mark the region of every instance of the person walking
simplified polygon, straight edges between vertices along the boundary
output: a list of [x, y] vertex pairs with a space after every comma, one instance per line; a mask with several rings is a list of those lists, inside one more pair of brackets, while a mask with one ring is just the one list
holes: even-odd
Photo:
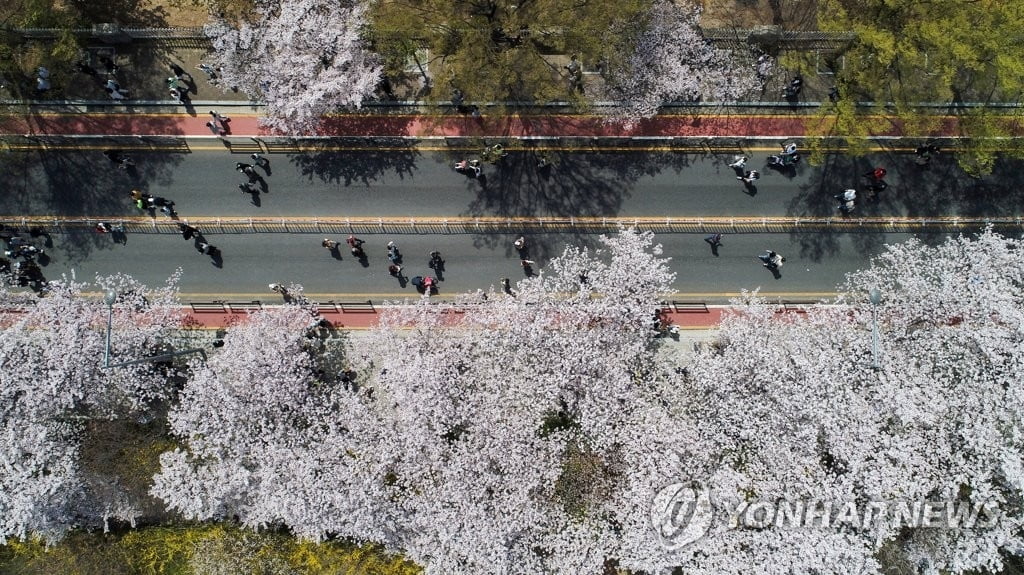
[[772, 250], [766, 250], [766, 252], [758, 257], [763, 263], [763, 266], [773, 271], [778, 270], [784, 263], [786, 261], [784, 257]]
[[226, 132], [218, 125], [214, 121], [210, 121], [206, 123], [206, 127], [210, 130], [213, 135], [220, 137], [225, 136]]
[[523, 252], [526, 248], [526, 241], [524, 236], [519, 236], [513, 243], [515, 249], [519, 252]]
[[399, 280], [403, 280], [404, 278], [402, 271], [402, 266], [395, 263], [391, 263], [388, 268], [389, 274], [394, 277], [398, 278]]
[[253, 161], [255, 165], [265, 170], [269, 169], [270, 162], [262, 154], [258, 153], [253, 153], [250, 157]]
[[250, 181], [253, 181], [259, 178], [259, 176], [252, 165], [247, 163], [238, 162], [236, 165], [236, 170], [244, 174], [249, 177]]
[[363, 258], [365, 254], [362, 247], [365, 242], [361, 239], [357, 238], [353, 235], [351, 235], [347, 238], [346, 242], [350, 247], [350, 251], [352, 255], [358, 258]]
[[881, 167], [877, 167], [863, 174], [865, 177], [870, 179], [874, 181], [881, 181], [885, 178], [887, 174], [887, 170]]
[[387, 245], [387, 249], [388, 259], [393, 263], [398, 264], [401, 259], [397, 244], [393, 241], [389, 241]]
[[716, 248], [722, 246], [721, 238], [723, 234], [717, 233], [715, 234], [711, 234], [703, 239], [713, 247], [711, 248]]
[[337, 250], [339, 243], [326, 237], [322, 242], [321, 246], [331, 251]]
[[754, 170], [749, 171], [745, 171], [742, 176], [738, 176], [735, 178], [742, 181], [746, 184], [751, 184], [760, 178], [760, 173]]
[[230, 118], [219, 113], [215, 111], [209, 111], [209, 115], [210, 115], [212, 119], [211, 121], [217, 125], [224, 132], [226, 133], [230, 130], [227, 124], [230, 120]]
[[854, 209], [857, 197], [857, 193], [855, 189], [847, 189], [840, 194], [835, 195], [834, 198], [840, 203], [837, 207], [844, 215], [848, 214]]
[[196, 228], [184, 223], [179, 223], [179, 229], [181, 232], [184, 239], [188, 240], [201, 235], [200, 231]]
[[288, 291], [285, 287], [278, 283], [269, 283], [268, 288], [272, 291], [286, 297], [289, 295]]
[[744, 155], [736, 155], [733, 162], [727, 166], [736, 170], [742, 170], [745, 168], [748, 157]]

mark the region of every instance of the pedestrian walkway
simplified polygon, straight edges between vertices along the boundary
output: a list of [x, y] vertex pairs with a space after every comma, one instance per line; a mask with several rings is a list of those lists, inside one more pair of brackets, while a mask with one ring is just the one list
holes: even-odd
[[[664, 114], [629, 125], [609, 123], [605, 117], [593, 115], [532, 115], [492, 116], [385, 114], [354, 113], [326, 117], [312, 136], [331, 137], [439, 139], [461, 137], [500, 139], [599, 138], [738, 138], [799, 138], [811, 132], [823, 133], [813, 117], [776, 114], [710, 114], [697, 116]], [[198, 106], [189, 112], [176, 113], [112, 113], [90, 114], [45, 113], [0, 117], [0, 136], [114, 136], [131, 137], [154, 136], [215, 137], [207, 126], [209, 110]], [[260, 125], [258, 115], [249, 113], [239, 114], [221, 107], [218, 111], [230, 116], [228, 139], [278, 136]], [[958, 133], [956, 117], [944, 117], [939, 128], [920, 137]], [[904, 134], [898, 122], [893, 121], [887, 131], [876, 134], [876, 138], [908, 137], [914, 134]], [[1018, 135], [1024, 136], [1024, 126], [1017, 126]]]

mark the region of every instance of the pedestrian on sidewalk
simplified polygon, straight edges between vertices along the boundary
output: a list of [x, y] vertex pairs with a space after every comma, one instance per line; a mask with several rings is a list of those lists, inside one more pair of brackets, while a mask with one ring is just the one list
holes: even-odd
[[722, 235], [723, 234], [718, 233], [712, 234], [705, 237], [703, 240], [710, 244], [712, 248], [716, 248], [723, 245], [721, 241]]
[[129, 194], [132, 200], [136, 201], [147, 198], [147, 194], [145, 194], [138, 189], [132, 189]]
[[526, 241], [524, 236], [520, 236], [514, 241], [513, 245], [517, 252], [524, 252], [526, 248]]
[[216, 256], [219, 251], [219, 249], [205, 241], [200, 241], [196, 246], [197, 251], [204, 255]]
[[101, 56], [99, 60], [104, 69], [105, 73], [111, 76], [116, 74], [119, 70], [119, 68], [116, 64], [111, 58], [105, 56]]
[[173, 100], [180, 104], [185, 104], [185, 97], [182, 91], [177, 88], [173, 87], [169, 89], [169, 94], [172, 100]]
[[727, 166], [736, 170], [742, 170], [745, 168], [748, 157], [744, 155], [736, 155], [733, 162]]
[[201, 63], [196, 66], [196, 68], [202, 71], [207, 76], [208, 82], [212, 85], [216, 85], [218, 82], [218, 78], [217, 71], [213, 67], [205, 63]]
[[321, 246], [331, 251], [337, 250], [339, 244], [335, 241], [328, 238], [325, 238], [322, 242]]
[[213, 122], [215, 123], [226, 133], [230, 131], [227, 123], [230, 121], [230, 117], [225, 116], [215, 111], [210, 111], [209, 113], [211, 117]]
[[226, 135], [226, 132], [219, 125], [212, 121], [207, 121], [206, 126], [211, 132], [214, 136], [222, 137]]
[[50, 73], [48, 69], [40, 65], [37, 70], [37, 92], [43, 92], [47, 91], [51, 88]]
[[186, 81], [192, 83], [194, 81], [191, 75], [182, 68], [176, 64], [172, 63], [170, 66], [171, 73], [172, 73], [175, 80], [179, 82], [183, 82]]
[[389, 264], [388, 270], [390, 275], [400, 280], [404, 280], [404, 276], [402, 272], [402, 266], [395, 263]]
[[927, 167], [930, 163], [932, 156], [938, 154], [940, 150], [937, 146], [930, 144], [926, 144], [916, 148], [915, 152], [917, 165], [923, 168]]
[[505, 294], [514, 296], [514, 292], [512, 291], [510, 283], [510, 279], [506, 277], [501, 278], [501, 282], [502, 289]]

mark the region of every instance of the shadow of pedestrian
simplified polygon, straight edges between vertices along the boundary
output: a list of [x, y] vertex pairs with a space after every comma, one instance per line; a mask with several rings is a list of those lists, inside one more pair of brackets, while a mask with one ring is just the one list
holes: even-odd
[[335, 245], [328, 250], [332, 258], [338, 261], [342, 261], [343, 260], [341, 252], [338, 245]]
[[744, 182], [744, 193], [752, 197], [756, 196], [758, 190], [756, 186], [752, 183], [748, 182]]

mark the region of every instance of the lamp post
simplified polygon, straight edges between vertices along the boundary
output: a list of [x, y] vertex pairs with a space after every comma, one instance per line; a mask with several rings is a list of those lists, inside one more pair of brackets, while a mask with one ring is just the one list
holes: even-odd
[[872, 288], [869, 292], [869, 300], [872, 306], [872, 368], [877, 370], [880, 369], [878, 354], [879, 338], [878, 334], [876, 314], [878, 305], [881, 301], [881, 292], [876, 288]]
[[111, 368], [156, 361], [162, 361], [176, 357], [196, 353], [201, 355], [206, 359], [205, 351], [201, 348], [194, 348], [182, 351], [164, 354], [133, 360], [111, 364], [110, 361], [113, 305], [116, 301], [118, 294], [115, 290], [111, 289], [104, 293], [103, 300], [108, 308], [108, 317], [106, 335], [106, 339], [103, 368]]

